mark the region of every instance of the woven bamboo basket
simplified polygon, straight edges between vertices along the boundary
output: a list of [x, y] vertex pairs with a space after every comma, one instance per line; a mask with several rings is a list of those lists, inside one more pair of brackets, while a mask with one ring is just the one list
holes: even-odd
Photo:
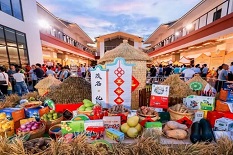
[[42, 122], [41, 127], [38, 129], [33, 131], [27, 132], [17, 132], [17, 135], [21, 136], [25, 134], [25, 133], [29, 133], [30, 135], [30, 136], [29, 140], [37, 138], [43, 137], [43, 136], [45, 132], [46, 127], [45, 123]]
[[44, 121], [46, 125], [46, 130], [44, 131], [48, 132], [51, 127], [55, 125], [60, 124], [63, 119], [63, 115], [61, 114], [59, 114], [59, 116], [56, 120], [48, 121]]
[[154, 121], [156, 121], [160, 119], [159, 114], [158, 116], [156, 115], [144, 115], [137, 112], [137, 114], [139, 117], [139, 121], [142, 121], [146, 119], [147, 118], [149, 118], [153, 120]]
[[[48, 151], [51, 147], [50, 145], [48, 148], [43, 151], [42, 151], [38, 153], [32, 154], [35, 155], [43, 155], [47, 153], [45, 152], [49, 152]], [[27, 145], [27, 143], [34, 143], [38, 141], [39, 141], [40, 138], [37, 138], [24, 142], [24, 145]], [[51, 139], [49, 138], [45, 138], [43, 139], [51, 141]]]
[[174, 121], [181, 119], [184, 117], [186, 117], [190, 119], [191, 120], [193, 120], [194, 114], [195, 113], [183, 113], [177, 112], [173, 110], [170, 108], [169, 107], [167, 111], [170, 113], [170, 119]]

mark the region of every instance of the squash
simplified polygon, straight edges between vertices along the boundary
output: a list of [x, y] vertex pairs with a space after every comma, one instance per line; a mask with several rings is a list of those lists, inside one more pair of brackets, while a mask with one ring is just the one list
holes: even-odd
[[209, 122], [210, 121], [208, 121], [205, 119], [201, 119], [200, 121], [201, 133], [202, 133], [201, 137], [202, 141], [209, 142], [211, 142], [213, 139], [213, 134], [211, 126]]
[[165, 133], [167, 137], [176, 139], [181, 140], [186, 139], [188, 135], [188, 132], [185, 130], [180, 129], [176, 129], [174, 130], [167, 130]]
[[201, 133], [200, 127], [200, 123], [198, 122], [196, 122], [192, 124], [191, 131], [190, 139], [192, 143], [196, 143], [201, 141], [201, 136], [200, 131]]

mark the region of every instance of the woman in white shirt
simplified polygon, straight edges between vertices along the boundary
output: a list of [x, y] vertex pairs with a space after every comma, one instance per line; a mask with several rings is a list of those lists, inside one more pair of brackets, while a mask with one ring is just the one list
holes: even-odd
[[0, 85], [0, 91], [5, 95], [7, 95], [8, 84], [9, 82], [9, 78], [7, 73], [5, 73], [5, 69], [2, 67], [0, 67], [0, 82], [1, 80]]
[[25, 78], [24, 74], [20, 73], [20, 69], [18, 68], [17, 67], [16, 72], [17, 73], [13, 74], [13, 78], [15, 79], [16, 83], [15, 88], [16, 86], [16, 91], [19, 96], [23, 96], [22, 95], [27, 93], [29, 92], [26, 84], [24, 78], [25, 80]]

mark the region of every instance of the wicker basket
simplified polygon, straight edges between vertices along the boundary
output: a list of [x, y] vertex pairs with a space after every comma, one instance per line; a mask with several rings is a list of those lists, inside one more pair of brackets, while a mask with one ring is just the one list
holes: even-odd
[[[32, 108], [36, 108], [42, 105], [42, 102], [40, 101], [29, 101], [31, 102], [27, 102], [20, 105], [21, 108], [31, 109]], [[31, 104], [35, 105], [30, 107], [24, 107]]]
[[55, 119], [57, 120], [48, 121], [44, 121], [46, 125], [46, 130], [44, 131], [48, 132], [50, 128], [51, 127], [57, 124], [60, 124], [63, 119], [63, 115], [61, 114], [59, 114], [59, 118]]
[[93, 111], [94, 110], [88, 111], [81, 111], [77, 110], [78, 114], [83, 114], [89, 116], [90, 116]]
[[[43, 151], [42, 151], [38, 153], [32, 154], [35, 155], [43, 155], [47, 153], [45, 152], [49, 152], [48, 151], [51, 147], [50, 145], [48, 148]], [[37, 138], [24, 142], [24, 146], [25, 145], [28, 143], [32, 143], [30, 142], [35, 143], [37, 140], [38, 142], [40, 138]], [[51, 139], [49, 138], [43, 138], [46, 140], [50, 140], [51, 142]]]
[[173, 110], [170, 108], [169, 107], [167, 111], [170, 113], [170, 119], [174, 121], [181, 119], [184, 117], [186, 117], [190, 119], [191, 120], [193, 120], [194, 114], [195, 113], [183, 113], [177, 112]]
[[43, 137], [43, 136], [45, 132], [46, 127], [45, 123], [42, 122], [41, 127], [38, 129], [33, 131], [27, 132], [17, 132], [17, 135], [21, 135], [19, 136], [26, 134], [24, 133], [29, 133], [30, 135], [30, 136], [29, 140], [37, 138]]
[[144, 115], [137, 112], [137, 114], [139, 117], [139, 121], [143, 121], [144, 119], [149, 118], [153, 120], [154, 121], [156, 121], [160, 119], [160, 117], [155, 115]]

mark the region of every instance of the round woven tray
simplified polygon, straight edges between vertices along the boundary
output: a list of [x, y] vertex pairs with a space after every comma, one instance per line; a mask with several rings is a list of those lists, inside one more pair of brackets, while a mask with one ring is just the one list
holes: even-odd
[[46, 126], [44, 122], [42, 122], [41, 127], [38, 129], [33, 131], [27, 132], [18, 132], [17, 130], [17, 135], [21, 136], [27, 133], [28, 134], [29, 132], [30, 136], [29, 140], [37, 138], [43, 137], [43, 136], [45, 132]]
[[182, 117], [186, 117], [190, 119], [191, 121], [193, 119], [194, 115], [194, 113], [183, 113], [177, 112], [173, 110], [170, 108], [169, 107], [167, 111], [170, 113], [170, 119], [175, 121], [184, 118]]

